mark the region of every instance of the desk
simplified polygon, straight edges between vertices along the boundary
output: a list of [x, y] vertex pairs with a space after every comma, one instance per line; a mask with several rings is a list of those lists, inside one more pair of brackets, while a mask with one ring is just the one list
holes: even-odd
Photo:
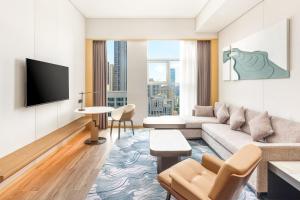
[[295, 199], [299, 200], [300, 198], [300, 161], [271, 161], [269, 162], [268, 185], [268, 198], [273, 199], [287, 199], [291, 200]]
[[76, 113], [85, 114], [91, 114], [92, 116], [92, 122], [93, 124], [91, 130], [91, 136], [89, 139], [85, 140], [85, 144], [91, 145], [95, 145], [102, 144], [106, 142], [106, 138], [102, 137], [99, 137], [99, 123], [100, 119], [99, 118], [99, 114], [102, 114], [111, 112], [115, 109], [111, 107], [103, 107], [98, 106], [100, 107], [85, 107], [84, 110], [82, 110], [76, 109], [75, 111]]

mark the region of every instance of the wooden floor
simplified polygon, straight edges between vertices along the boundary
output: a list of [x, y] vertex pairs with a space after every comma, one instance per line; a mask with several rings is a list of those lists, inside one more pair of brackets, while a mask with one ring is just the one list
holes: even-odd
[[100, 135], [106, 137], [107, 141], [106, 144], [90, 146], [83, 143], [89, 136], [89, 131], [85, 130], [77, 135], [72, 139], [63, 147], [50, 157], [41, 162], [41, 164], [29, 171], [25, 176], [8, 188], [0, 193], [0, 200], [84, 200], [88, 192], [95, 180], [99, 171], [105, 160], [117, 135], [117, 129], [114, 130], [113, 138], [110, 138], [109, 134], [109, 130], [102, 131]]

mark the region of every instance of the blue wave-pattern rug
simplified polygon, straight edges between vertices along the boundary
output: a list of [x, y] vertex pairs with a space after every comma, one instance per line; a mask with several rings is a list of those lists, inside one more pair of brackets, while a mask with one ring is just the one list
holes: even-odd
[[[87, 200], [162, 200], [166, 198], [166, 192], [159, 184], [157, 180], [156, 163], [156, 157], [151, 156], [149, 150], [149, 130], [146, 129], [136, 130], [135, 136], [132, 136], [132, 132], [123, 133], [121, 139], [116, 141], [105, 164], [102, 168], [96, 180], [87, 197]], [[191, 140], [189, 142], [192, 148], [192, 158], [201, 161], [203, 153], [215, 154], [213, 150], [202, 140]], [[257, 199], [254, 193], [247, 187], [243, 191], [239, 199], [240, 200], [255, 200]]]

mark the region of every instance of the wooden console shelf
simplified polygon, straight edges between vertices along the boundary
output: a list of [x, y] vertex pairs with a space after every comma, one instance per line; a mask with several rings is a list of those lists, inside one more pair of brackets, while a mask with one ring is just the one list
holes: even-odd
[[76, 132], [88, 125], [92, 120], [90, 117], [82, 117], [77, 119], [63, 127], [58, 129], [43, 137], [31, 143], [12, 153], [0, 159], [0, 182], [1, 182], [14, 174], [23, 168], [58, 144]]

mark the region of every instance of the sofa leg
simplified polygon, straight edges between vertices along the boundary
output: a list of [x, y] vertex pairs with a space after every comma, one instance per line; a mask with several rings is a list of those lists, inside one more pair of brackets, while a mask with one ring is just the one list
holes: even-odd
[[257, 198], [263, 200], [267, 199], [266, 200], [268, 199], [268, 193], [266, 192], [259, 192], [261, 193], [256, 193]]
[[171, 196], [171, 193], [169, 191], [167, 194], [166, 200], [170, 200]]

